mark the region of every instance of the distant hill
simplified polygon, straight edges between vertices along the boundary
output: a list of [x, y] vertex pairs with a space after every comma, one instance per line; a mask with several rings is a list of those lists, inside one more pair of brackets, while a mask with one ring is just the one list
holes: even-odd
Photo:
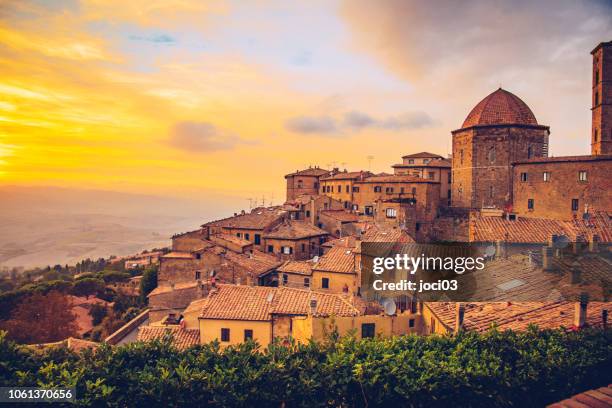
[[206, 221], [227, 216], [241, 208], [242, 199], [212, 194], [199, 201], [148, 195], [96, 190], [86, 190], [50, 187], [32, 187], [0, 186], [0, 266], [15, 266], [32, 267], [59, 264], [72, 264], [84, 258], [91, 258], [126, 255], [145, 249], [170, 245], [170, 236], [175, 233], [194, 229]]

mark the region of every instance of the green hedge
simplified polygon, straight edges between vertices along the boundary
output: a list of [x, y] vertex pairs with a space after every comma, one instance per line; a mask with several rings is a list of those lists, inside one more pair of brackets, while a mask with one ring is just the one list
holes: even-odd
[[533, 328], [523, 333], [491, 331], [485, 334], [465, 333], [456, 336], [408, 336], [357, 341], [349, 337], [333, 342], [286, 346], [276, 345], [261, 351], [255, 344], [249, 343], [221, 351], [216, 343], [198, 346], [180, 353], [166, 341], [133, 344], [114, 348], [103, 346], [95, 353], [87, 351], [79, 356], [63, 349], [41, 353], [27, 351], [0, 335], [0, 386], [76, 386], [80, 405], [85, 406], [177, 406], [181, 405], [290, 407], [297, 406], [395, 406], [399, 407], [496, 406], [542, 406], [581, 391], [612, 382], [612, 332], [589, 330], [570, 332], [559, 330], [540, 331]]

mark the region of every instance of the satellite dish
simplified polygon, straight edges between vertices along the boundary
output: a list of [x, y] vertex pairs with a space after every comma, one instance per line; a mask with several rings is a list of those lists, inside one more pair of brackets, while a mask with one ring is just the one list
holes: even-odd
[[385, 314], [390, 315], [388, 316], [395, 315], [395, 314], [397, 310], [397, 307], [395, 302], [391, 299], [387, 299], [387, 300], [384, 304], [384, 308]]
[[495, 255], [496, 251], [496, 249], [494, 245], [490, 245], [485, 248], [485, 256], [488, 257], [492, 257]]

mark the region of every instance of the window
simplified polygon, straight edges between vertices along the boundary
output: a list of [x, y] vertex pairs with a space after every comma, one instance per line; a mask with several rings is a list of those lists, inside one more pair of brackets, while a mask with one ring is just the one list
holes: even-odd
[[309, 287], [310, 285], [310, 278], [304, 278], [304, 287]]
[[524, 172], [520, 174], [520, 178], [521, 182], [526, 182], [528, 179], [528, 173]]
[[349, 203], [350, 202], [346, 201], [344, 203], [344, 208], [347, 209], [349, 208]]
[[354, 187], [353, 185], [352, 190], [354, 193], [358, 193], [359, 191], [359, 187], [355, 186]]
[[200, 253], [196, 253], [196, 259], [200, 260], [201, 258], [201, 254]]
[[423, 159], [423, 163], [425, 164], [429, 163], [430, 160], [428, 159]]
[[413, 196], [415, 196], [417, 191], [416, 187], [412, 187], [412, 188], [411, 192]]
[[415, 225], [415, 231], [419, 231], [420, 229], [420, 223], [417, 222]]
[[245, 342], [253, 339], [253, 330], [249, 329], [245, 329], [244, 332], [244, 340]]
[[462, 148], [460, 151], [460, 163], [463, 164], [464, 156], [464, 152]]
[[283, 246], [282, 249], [282, 253], [285, 254], [292, 254], [292, 247], [287, 246]]
[[595, 94], [595, 105], [598, 105], [599, 103], [599, 94], [597, 91]]
[[328, 289], [329, 287], [329, 278], [322, 278], [322, 288], [324, 289]]
[[428, 177], [431, 181], [432, 180], [435, 178], [435, 172], [428, 172]]
[[431, 317], [430, 322], [430, 333], [435, 333], [436, 329], [436, 322], [435, 318]]
[[301, 251], [304, 252], [306, 251], [306, 244], [302, 243], [301, 246]]
[[268, 251], [268, 253], [273, 253], [274, 251], [273, 245], [268, 245], [267, 249]]
[[393, 187], [386, 187], [385, 191], [387, 195], [388, 194], [392, 194], [394, 191]]
[[229, 342], [230, 340], [230, 329], [228, 328], [222, 328], [221, 331], [221, 341], [225, 342]]
[[533, 151], [531, 146], [529, 146], [527, 152], [528, 159], [532, 158], [533, 156]]
[[196, 271], [195, 274], [195, 278], [196, 280], [200, 280], [201, 278], [201, 273], [200, 271]]
[[371, 206], [365, 206], [365, 214], [368, 215], [372, 215], [373, 213], [373, 207]]
[[245, 233], [244, 236], [245, 240], [250, 240], [250, 235], [249, 233]]
[[303, 182], [302, 180], [298, 180], [298, 188], [303, 188]]
[[414, 159], [409, 159], [408, 162], [408, 164], [414, 164]]
[[404, 186], [403, 188], [402, 186], [400, 189], [400, 194], [404, 194], [405, 190]]
[[242, 234], [241, 233], [237, 233], [236, 235], [238, 238], [242, 238]]
[[340, 193], [341, 193], [341, 185], [338, 185], [337, 188], [337, 192]]
[[288, 276], [287, 274], [283, 274], [282, 277], [282, 282], [285, 287], [288, 283]]
[[409, 326], [410, 328], [414, 328], [415, 326], [415, 319], [409, 319]]
[[490, 163], [494, 163], [496, 159], [496, 151], [494, 146], [490, 148], [488, 152], [488, 160]]
[[571, 201], [571, 205], [572, 211], [578, 211], [579, 207], [579, 199], [572, 199]]
[[596, 129], [594, 129], [594, 142], [597, 142], [598, 140], [598, 130]]
[[358, 211], [359, 207], [357, 204], [353, 204], [352, 206], [352, 210], [354, 211]]
[[386, 217], [389, 218], [396, 218], [397, 214], [397, 212], [395, 208], [390, 208], [386, 209]]
[[350, 186], [348, 185], [346, 185], [345, 189], [346, 193], [349, 193], [350, 191]]
[[579, 181], [587, 181], [587, 171], [579, 171], [578, 177]]
[[489, 189], [489, 197], [492, 198], [494, 197], [494, 186], [490, 186]]
[[534, 208], [534, 199], [528, 199], [527, 202], [527, 206], [528, 210], [533, 210]]
[[306, 218], [309, 218], [310, 216], [310, 210], [306, 210], [305, 214]]
[[546, 182], [550, 181], [550, 172], [543, 172], [543, 181]]
[[374, 192], [381, 192], [382, 189], [381, 186], [375, 186], [374, 188]]
[[363, 323], [361, 326], [361, 337], [364, 338], [373, 338], [375, 335], [375, 323]]
[[599, 82], [599, 72], [597, 69], [595, 72], [595, 84], [598, 84]]
[[256, 245], [260, 245], [261, 243], [261, 235], [259, 234], [255, 234], [254, 237], [254, 244]]
[[449, 170], [448, 175], [448, 183], [451, 183], [452, 179], [451, 181], [451, 173]]

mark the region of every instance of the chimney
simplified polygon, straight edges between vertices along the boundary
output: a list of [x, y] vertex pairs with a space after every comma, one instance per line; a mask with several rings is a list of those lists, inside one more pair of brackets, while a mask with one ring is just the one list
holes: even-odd
[[546, 246], [542, 248], [542, 267], [544, 271], [553, 271], [555, 268], [553, 262], [553, 258], [554, 250], [551, 246]]
[[496, 257], [502, 258], [500, 257], [505, 257], [505, 247], [502, 240], [497, 240], [496, 243]]
[[315, 315], [316, 313], [317, 305], [317, 301], [315, 297], [312, 297], [310, 301], [310, 315]]
[[572, 263], [571, 272], [571, 284], [579, 284], [581, 281], [581, 274], [580, 263], [576, 260]]
[[608, 311], [609, 310], [606, 309], [602, 310], [602, 328], [605, 330], [607, 330], [608, 326]]
[[460, 332], [463, 328], [464, 322], [465, 309], [465, 305], [462, 303], [457, 303], [456, 305], [455, 322], [455, 326], [454, 333], [456, 334]]
[[598, 248], [599, 236], [600, 235], [594, 234], [591, 237], [590, 241], [589, 239], [589, 252], [593, 252], [594, 253], [598, 252]]
[[581, 328], [585, 326], [586, 322], [587, 313], [588, 299], [588, 294], [582, 293], [580, 296], [580, 301], [575, 303], [574, 324], [574, 328]]

